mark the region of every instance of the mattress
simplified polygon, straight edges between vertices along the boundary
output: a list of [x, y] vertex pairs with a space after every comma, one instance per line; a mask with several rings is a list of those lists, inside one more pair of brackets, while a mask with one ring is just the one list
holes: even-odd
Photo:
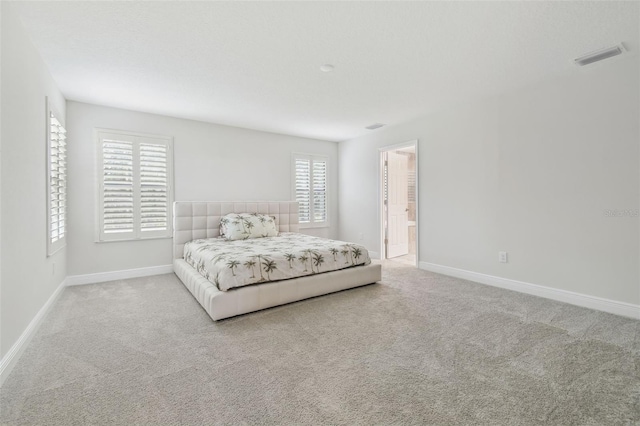
[[227, 241], [221, 238], [200, 239], [186, 243], [184, 247], [184, 260], [221, 291], [225, 291], [239, 287], [324, 273], [371, 263], [368, 251], [361, 245], [311, 236], [297, 233], [282, 233], [276, 237], [269, 237], [247, 240]]

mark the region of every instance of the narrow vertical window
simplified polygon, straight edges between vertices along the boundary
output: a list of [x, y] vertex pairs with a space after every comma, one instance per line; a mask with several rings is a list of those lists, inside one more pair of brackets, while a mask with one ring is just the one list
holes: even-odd
[[132, 133], [106, 130], [98, 130], [99, 174], [99, 227], [98, 232], [100, 241], [127, 240], [171, 237], [171, 211], [173, 198], [172, 187], [172, 159], [171, 138], [136, 134]]
[[326, 160], [312, 159], [313, 169], [312, 179], [313, 195], [313, 219], [314, 223], [323, 223], [327, 222], [327, 164]]
[[169, 198], [167, 154], [167, 145], [140, 143], [140, 204], [141, 216], [140, 220], [141, 232], [145, 233], [153, 231], [163, 231], [169, 229], [168, 218], [168, 211], [170, 207], [167, 202]]
[[294, 195], [295, 201], [297, 201], [299, 205], [299, 223], [303, 224], [311, 222], [311, 181], [310, 177], [311, 163], [310, 159], [304, 158], [294, 158], [294, 164], [295, 182]]
[[101, 171], [102, 183], [102, 195], [103, 233], [108, 234], [126, 234], [133, 235], [134, 227], [134, 193], [133, 170], [133, 143], [128, 141], [109, 139], [103, 139], [101, 145], [103, 162]]
[[51, 255], [66, 245], [66, 215], [67, 211], [66, 194], [67, 167], [66, 166], [66, 131], [62, 122], [62, 118], [49, 107], [47, 113], [48, 132], [47, 143], [48, 199], [47, 254]]
[[315, 227], [328, 226], [328, 208], [327, 167], [328, 161], [327, 157], [321, 156], [294, 153], [292, 158], [293, 178], [292, 198], [299, 203], [299, 222], [302, 227]]

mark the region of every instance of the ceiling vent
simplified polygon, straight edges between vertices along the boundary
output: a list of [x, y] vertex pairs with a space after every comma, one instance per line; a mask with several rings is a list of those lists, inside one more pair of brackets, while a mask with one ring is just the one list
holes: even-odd
[[615, 46], [595, 51], [575, 59], [574, 61], [576, 65], [581, 66], [589, 65], [590, 64], [619, 55], [625, 52], [625, 47], [621, 44]]
[[374, 130], [382, 127], [386, 125], [385, 124], [379, 123], [375, 123], [365, 127], [365, 129], [372, 130]]

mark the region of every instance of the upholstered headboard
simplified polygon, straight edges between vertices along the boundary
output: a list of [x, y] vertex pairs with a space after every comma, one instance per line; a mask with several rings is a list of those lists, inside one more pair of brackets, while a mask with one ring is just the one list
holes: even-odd
[[219, 236], [220, 217], [230, 213], [259, 213], [274, 216], [280, 232], [299, 232], [298, 203], [289, 201], [261, 202], [189, 202], [179, 201], [173, 204], [173, 256], [178, 259], [183, 257], [184, 244], [195, 239], [213, 238]]

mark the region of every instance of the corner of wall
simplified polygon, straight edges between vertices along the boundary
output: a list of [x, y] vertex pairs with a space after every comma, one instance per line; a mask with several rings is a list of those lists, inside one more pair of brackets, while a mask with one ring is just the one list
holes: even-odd
[[[2, 94], [0, 109], [0, 133], [1, 143], [0, 172], [6, 179], [0, 179], [0, 191], [2, 198], [0, 205], [0, 233], [2, 237], [0, 245], [0, 292], [3, 296], [0, 300], [0, 361], [6, 371], [7, 357], [28, 333], [35, 321], [39, 321], [42, 311], [63, 286], [66, 274], [66, 247], [51, 257], [46, 254], [46, 221], [48, 216], [46, 195], [47, 181], [45, 146], [46, 124], [46, 97], [51, 101], [62, 116], [65, 111], [65, 100], [39, 53], [28, 37], [14, 5], [3, 1], [0, 5], [0, 31], [1, 55], [0, 90]], [[33, 252], [30, 257], [18, 252], [14, 247], [29, 247]], [[35, 123], [32, 117], [40, 117]], [[32, 155], [39, 152], [43, 155]]]

